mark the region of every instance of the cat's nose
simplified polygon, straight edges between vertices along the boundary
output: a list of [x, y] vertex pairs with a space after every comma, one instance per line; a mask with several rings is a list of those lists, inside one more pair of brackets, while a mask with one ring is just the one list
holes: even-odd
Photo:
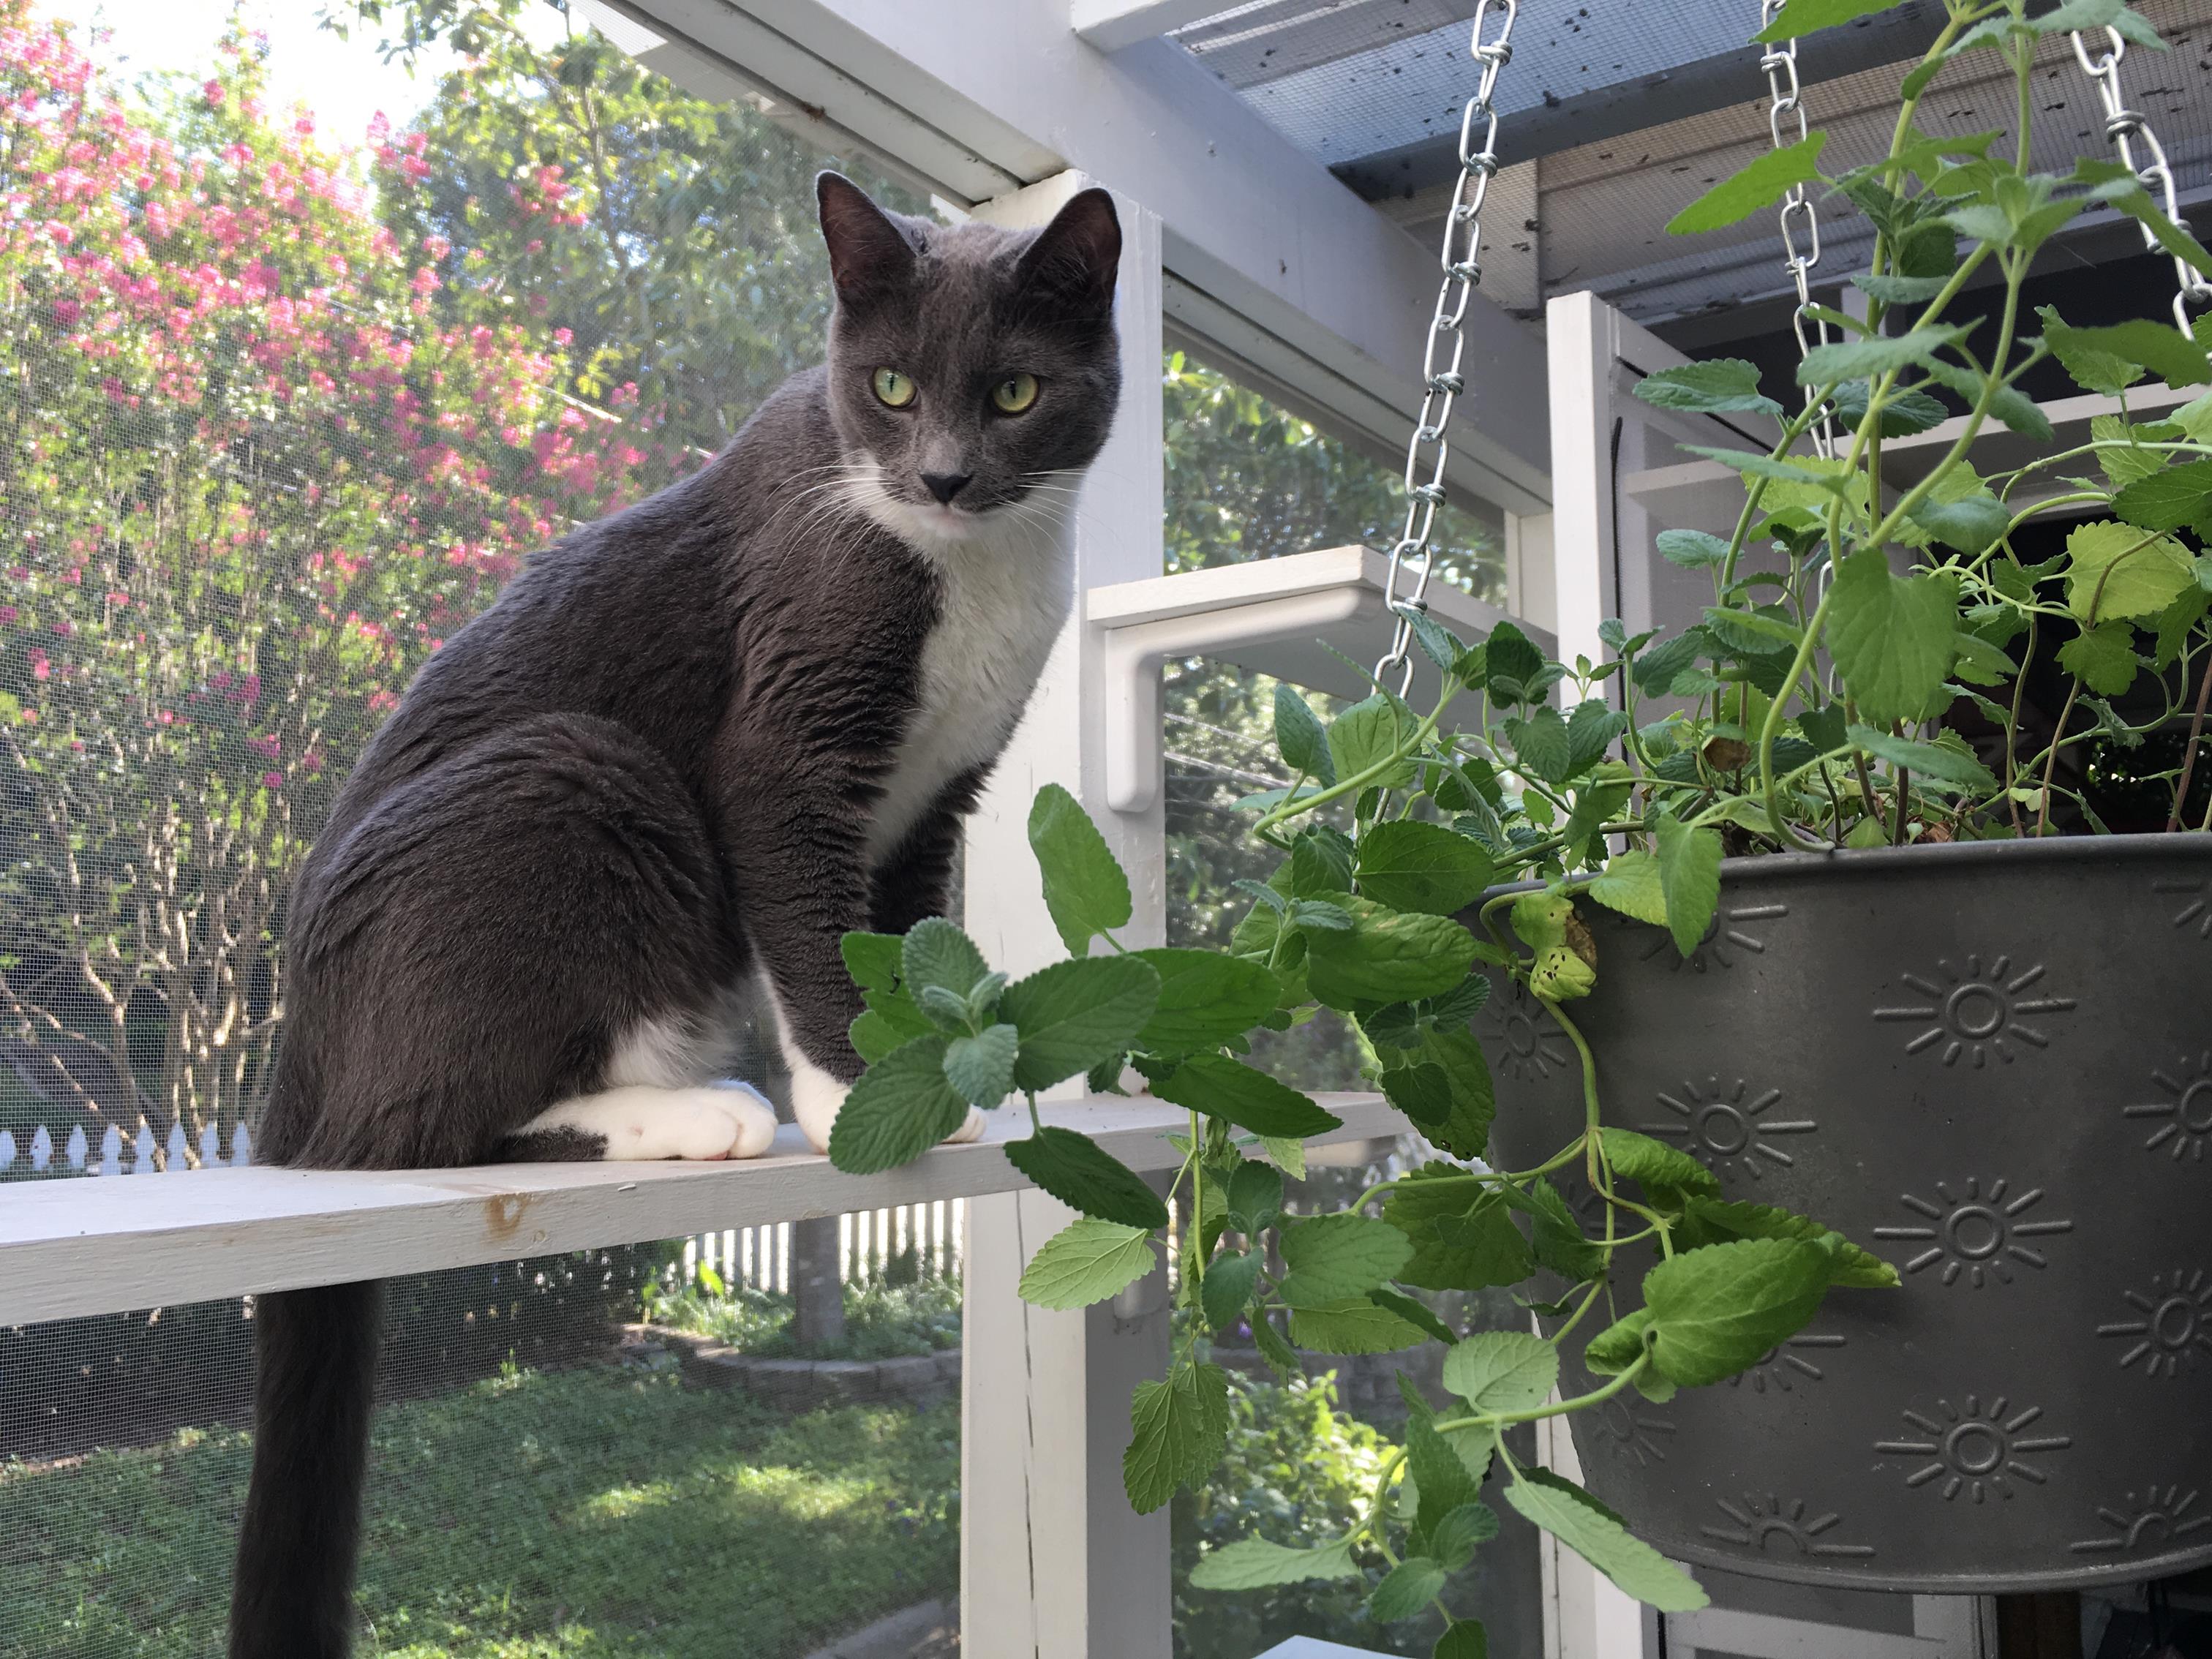
[[939, 503], [949, 506], [963, 489], [971, 482], [972, 475], [951, 473], [925, 473], [921, 474], [921, 481]]

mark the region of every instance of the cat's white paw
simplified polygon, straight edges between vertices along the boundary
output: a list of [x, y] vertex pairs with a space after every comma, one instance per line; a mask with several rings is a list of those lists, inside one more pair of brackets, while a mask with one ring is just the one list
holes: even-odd
[[606, 1161], [714, 1160], [760, 1156], [773, 1139], [775, 1124], [773, 1112], [749, 1089], [703, 1087], [672, 1089], [632, 1084], [560, 1103], [523, 1127], [521, 1135], [569, 1130], [603, 1139]]
[[817, 1152], [826, 1154], [835, 1123], [850, 1086], [802, 1059], [793, 1066], [792, 1096], [793, 1115], [804, 1134]]
[[979, 1109], [970, 1105], [961, 1126], [945, 1138], [945, 1144], [960, 1144], [971, 1143], [980, 1139], [985, 1133], [988, 1121], [986, 1114]]

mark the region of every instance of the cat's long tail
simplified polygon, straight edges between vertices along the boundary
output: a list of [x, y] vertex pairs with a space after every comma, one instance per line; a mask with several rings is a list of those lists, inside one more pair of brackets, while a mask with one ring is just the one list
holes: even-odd
[[355, 1621], [351, 1601], [382, 1304], [379, 1281], [263, 1294], [255, 1304], [257, 1363], [252, 1467], [234, 1578], [228, 1659], [345, 1659]]

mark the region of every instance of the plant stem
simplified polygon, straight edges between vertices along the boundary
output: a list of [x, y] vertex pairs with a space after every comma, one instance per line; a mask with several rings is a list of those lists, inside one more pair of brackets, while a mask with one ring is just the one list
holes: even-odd
[[[1826, 851], [1820, 842], [1806, 840], [1784, 821], [1779, 810], [1778, 781], [1772, 772], [1772, 750], [1787, 702], [1814, 654], [1836, 587], [1832, 580], [1818, 603], [1783, 683], [1771, 699], [1759, 733], [1759, 764], [1770, 826], [1776, 836], [1794, 850], [1817, 852]], [[1835, 542], [1831, 539], [1831, 558], [1835, 556]]]
[[2078, 674], [2072, 677], [2068, 695], [2055, 729], [2042, 780], [2042, 798], [2039, 804], [2036, 834], [2039, 838], [2048, 832], [2051, 789], [2058, 754], [2063, 746], [2065, 730], [2083, 683]]
[[2166, 828], [2168, 833], [2177, 832], [2181, 827], [2196, 762], [2207, 718], [2208, 704], [2212, 704], [2212, 649], [2208, 649], [2205, 670], [2199, 684], [2174, 797], [2174, 804]]
[[1632, 1384], [1650, 1363], [1648, 1352], [1614, 1376], [1607, 1385], [1584, 1395], [1548, 1405], [1506, 1413], [1479, 1413], [1465, 1417], [1439, 1419], [1433, 1426], [1441, 1433], [1474, 1427], [1498, 1426], [1539, 1420], [1568, 1413], [1604, 1402]]

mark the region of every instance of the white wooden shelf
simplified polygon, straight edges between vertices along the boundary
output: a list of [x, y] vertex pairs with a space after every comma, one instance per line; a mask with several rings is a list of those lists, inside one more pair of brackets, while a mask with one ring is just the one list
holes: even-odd
[[[1389, 562], [1383, 555], [1356, 544], [1094, 587], [1085, 594], [1085, 619], [1103, 634], [1108, 800], [1118, 812], [1147, 810], [1159, 792], [1162, 758], [1158, 670], [1170, 657], [1205, 656], [1268, 674], [1297, 686], [1354, 700], [1372, 688], [1331, 648], [1361, 664], [1372, 663], [1389, 636], [1389, 618], [1382, 602]], [[1431, 582], [1425, 598], [1430, 614], [1471, 644], [1510, 619], [1549, 655], [1555, 648], [1554, 636], [1439, 580]]]
[[[271, 1168], [52, 1180], [0, 1186], [0, 1327], [477, 1264], [935, 1200], [1020, 1190], [1031, 1185], [1004, 1157], [1003, 1144], [1028, 1133], [1027, 1114], [1012, 1105], [997, 1111], [982, 1141], [935, 1148], [903, 1169], [867, 1177], [839, 1172], [786, 1125], [769, 1154], [744, 1162], [509, 1164], [422, 1171], [298, 1171]], [[1188, 1127], [1185, 1111], [1152, 1099], [1103, 1097], [1043, 1108], [1046, 1121], [1083, 1131], [1139, 1172], [1173, 1168], [1180, 1158], [1164, 1137]], [[1381, 1139], [1405, 1132], [1406, 1120], [1377, 1095], [1326, 1094], [1316, 1097], [1344, 1123], [1308, 1144], [1321, 1147]]]

